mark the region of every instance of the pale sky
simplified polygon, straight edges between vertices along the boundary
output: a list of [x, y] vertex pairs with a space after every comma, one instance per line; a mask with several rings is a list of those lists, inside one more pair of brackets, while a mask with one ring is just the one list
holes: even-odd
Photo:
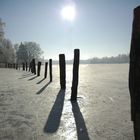
[[[6, 23], [5, 32], [5, 37], [10, 39], [14, 43], [18, 43], [26, 41], [34, 41], [40, 44], [40, 46], [44, 52], [43, 56], [47, 59], [51, 58], [54, 59], [58, 59], [58, 55], [61, 53], [65, 53], [67, 59], [73, 59], [73, 52], [74, 48], [79, 48], [81, 51], [81, 59], [85, 59], [97, 56], [97, 57], [110, 56], [115, 56], [122, 53], [129, 53], [130, 47], [131, 33], [132, 27], [133, 13], [133, 9], [139, 5], [140, 5], [140, 0], [0, 0], [0, 18]], [[61, 15], [61, 10], [64, 5], [71, 3], [74, 3], [76, 11], [76, 16], [74, 21], [72, 22], [64, 20]]]

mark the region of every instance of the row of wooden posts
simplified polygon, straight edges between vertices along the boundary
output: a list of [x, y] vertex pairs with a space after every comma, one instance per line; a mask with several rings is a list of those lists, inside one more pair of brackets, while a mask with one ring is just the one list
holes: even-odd
[[[76, 101], [77, 99], [77, 91], [79, 75], [79, 63], [80, 51], [79, 49], [75, 49], [74, 51], [74, 55], [73, 70], [73, 76], [71, 92], [71, 99], [72, 101]], [[60, 76], [60, 83], [61, 89], [65, 90], [66, 88], [66, 67], [65, 54], [59, 54], [59, 60]], [[27, 69], [30, 73], [30, 71], [36, 75], [37, 73], [37, 76], [40, 76], [41, 66], [41, 62], [38, 62], [37, 66], [37, 70], [36, 71], [36, 66], [35, 59], [34, 59], [30, 62], [29, 67], [27, 61], [26, 63], [22, 63], [22, 67], [23, 71], [27, 71]], [[50, 82], [52, 82], [52, 59], [49, 59], [49, 68]], [[11, 68], [20, 69], [20, 65], [19, 67], [18, 64], [8, 64], [8, 66], [6, 67]], [[48, 64], [48, 62], [45, 62], [45, 66], [44, 79], [47, 78]]]

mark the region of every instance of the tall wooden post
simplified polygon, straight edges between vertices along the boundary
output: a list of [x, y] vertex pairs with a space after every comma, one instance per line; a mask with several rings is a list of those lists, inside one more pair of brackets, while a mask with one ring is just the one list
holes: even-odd
[[31, 61], [29, 64], [29, 70], [28, 70], [30, 73], [31, 69]]
[[32, 73], [34, 73], [33, 66], [33, 58], [32, 61], [30, 63], [30, 68]]
[[21, 64], [19, 62], [19, 67], [18, 67], [20, 71]]
[[13, 68], [15, 69], [16, 68], [16, 64], [14, 62], [13, 64]]
[[61, 89], [65, 89], [66, 87], [66, 69], [65, 56], [64, 54], [60, 54], [59, 57], [59, 61], [60, 75], [60, 83]]
[[16, 63], [16, 70], [18, 70], [18, 63]]
[[135, 140], [140, 140], [140, 6], [134, 9], [134, 16], [132, 34], [131, 45], [130, 56], [130, 60], [129, 77], [129, 88], [131, 100], [131, 118], [134, 123], [134, 128]]
[[37, 69], [38, 67], [37, 72], [37, 76], [40, 76], [41, 64], [41, 62], [38, 62], [38, 65]]
[[8, 67], [6, 62], [5, 64], [5, 68], [7, 68]]
[[75, 49], [74, 52], [74, 56], [73, 71], [73, 76], [72, 87], [71, 91], [72, 89], [71, 96], [71, 101], [76, 101], [77, 99], [77, 89], [78, 85], [79, 71], [79, 62], [80, 50], [79, 49]]
[[49, 59], [49, 68], [50, 78], [50, 82], [52, 82], [52, 59]]
[[23, 71], [25, 71], [25, 63], [22, 63], [23, 67]]
[[26, 63], [26, 72], [28, 68], [28, 63], [26, 61], [25, 65]]
[[32, 68], [33, 66], [33, 73], [36, 74], [36, 67], [35, 60], [34, 58], [32, 64], [33, 64]]
[[47, 74], [48, 62], [46, 62], [45, 65], [45, 69], [44, 78], [47, 78]]

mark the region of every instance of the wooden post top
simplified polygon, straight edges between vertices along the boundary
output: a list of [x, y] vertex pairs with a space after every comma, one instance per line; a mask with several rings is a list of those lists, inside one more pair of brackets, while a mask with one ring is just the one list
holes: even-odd
[[139, 11], [140, 13], [140, 6], [138, 6], [134, 9], [134, 13], [139, 13], [140, 15]]

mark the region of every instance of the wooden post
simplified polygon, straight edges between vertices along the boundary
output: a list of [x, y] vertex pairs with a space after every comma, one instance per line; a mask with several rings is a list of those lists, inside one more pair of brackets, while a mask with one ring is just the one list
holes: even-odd
[[23, 63], [23, 71], [25, 71], [25, 63]]
[[5, 68], [7, 68], [8, 67], [6, 62], [5, 64]]
[[29, 73], [31, 70], [31, 66], [32, 60], [29, 64]]
[[33, 58], [32, 61], [30, 63], [30, 67], [32, 74], [33, 72]]
[[71, 91], [72, 89], [71, 96], [71, 101], [76, 101], [77, 99], [77, 89], [78, 85], [79, 73], [79, 62], [80, 50], [79, 49], [75, 49], [74, 52], [74, 56], [73, 71], [73, 76], [72, 87]]
[[38, 67], [37, 72], [37, 76], [40, 76], [41, 64], [41, 62], [38, 62]]
[[59, 57], [59, 61], [60, 75], [60, 83], [61, 89], [66, 89], [66, 69], [65, 56], [64, 54], [60, 54]]
[[19, 69], [20, 71], [21, 64], [19, 62]]
[[50, 78], [50, 82], [52, 82], [52, 59], [49, 59], [49, 68]]
[[18, 63], [16, 63], [16, 70], [18, 70]]
[[130, 59], [129, 76], [129, 87], [131, 102], [131, 119], [134, 123], [134, 130], [135, 140], [140, 140], [140, 6], [139, 6], [134, 9], [134, 15], [132, 31], [131, 44], [130, 55]]
[[28, 63], [26, 61], [26, 72], [28, 68]]
[[16, 66], [15, 63], [13, 63], [13, 67], [15, 70]]
[[47, 78], [47, 74], [48, 62], [46, 62], [45, 65], [45, 69], [44, 78]]
[[32, 65], [33, 69], [33, 73], [36, 74], [36, 68], [35, 59], [33, 59], [33, 67]]

